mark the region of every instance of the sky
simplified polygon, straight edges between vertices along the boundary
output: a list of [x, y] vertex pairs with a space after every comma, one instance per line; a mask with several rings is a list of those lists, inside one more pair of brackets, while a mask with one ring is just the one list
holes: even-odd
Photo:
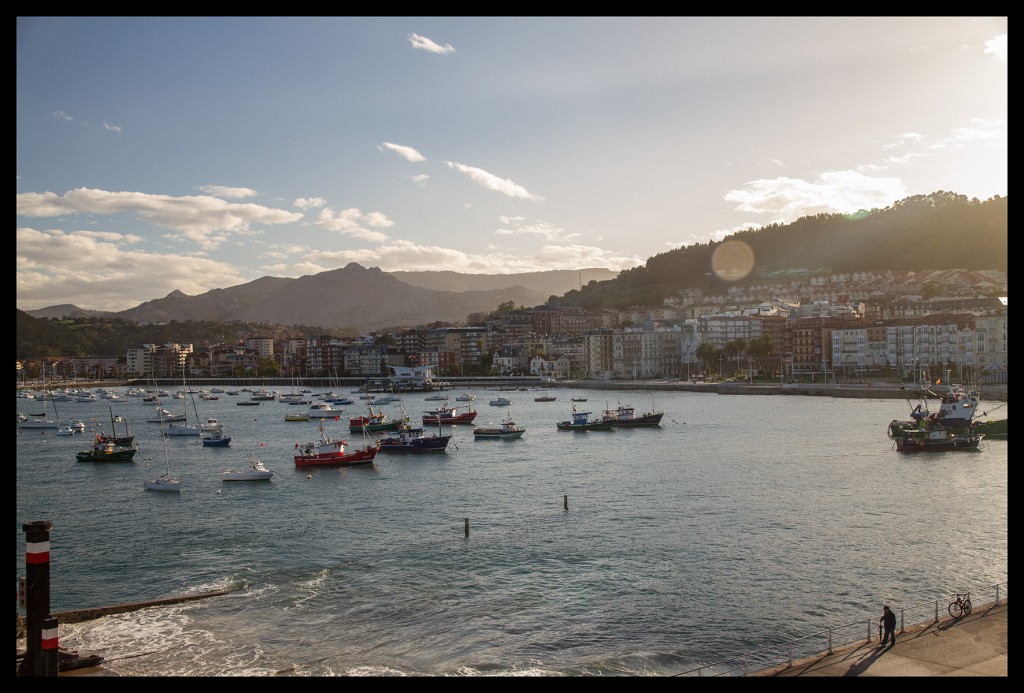
[[266, 277], [301, 277], [356, 263], [388, 272], [434, 270], [491, 274], [602, 267], [617, 271], [641, 265], [657, 254], [802, 216], [884, 208], [904, 198], [943, 190], [982, 200], [1007, 195], [1007, 17], [739, 17], [580, 18], [366, 17], [281, 18], [19, 17], [16, 23], [17, 308], [27, 310], [67, 303], [94, 310], [121, 311], [178, 290], [192, 296]]

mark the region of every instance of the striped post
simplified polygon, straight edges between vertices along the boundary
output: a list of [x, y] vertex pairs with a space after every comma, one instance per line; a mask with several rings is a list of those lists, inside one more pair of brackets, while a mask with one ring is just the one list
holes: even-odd
[[40, 666], [43, 676], [57, 676], [59, 667], [58, 619], [50, 616], [42, 621], [40, 648]]
[[[49, 520], [22, 524], [26, 537], [26, 582], [25, 611], [26, 652], [20, 674], [28, 676], [46, 676], [45, 661], [41, 648], [43, 640], [43, 624], [50, 616], [50, 548], [49, 535], [53, 524]], [[52, 674], [56, 676], [56, 668]]]

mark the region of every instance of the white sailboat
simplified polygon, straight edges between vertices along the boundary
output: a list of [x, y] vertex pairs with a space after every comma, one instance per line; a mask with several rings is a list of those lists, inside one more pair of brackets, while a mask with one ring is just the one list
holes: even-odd
[[201, 436], [201, 431], [198, 414], [195, 403], [194, 396], [185, 379], [185, 370], [183, 365], [182, 371], [183, 379], [183, 393], [183, 397], [188, 396], [191, 400], [196, 419], [195, 425], [190, 425], [188, 419], [188, 404], [185, 405], [184, 419], [182, 423], [173, 422], [168, 425], [166, 431], [166, 435], [179, 436]]
[[[44, 429], [60, 429], [59, 415], [56, 421], [46, 417], [46, 402], [49, 397], [49, 394], [46, 388], [45, 375], [45, 365], [43, 365], [41, 374], [42, 384], [42, 390], [43, 410], [41, 414], [32, 416], [37, 416], [42, 418], [28, 418], [18, 424], [21, 428]], [[56, 413], [56, 404], [54, 404], [54, 410]]]
[[[161, 435], [165, 464], [165, 473], [154, 479], [144, 481], [144, 488], [148, 490], [172, 492], [180, 492], [181, 482], [173, 478], [170, 473], [166, 436]], [[163, 420], [161, 416], [161, 429], [164, 429]], [[162, 410], [158, 401], [158, 409]]]

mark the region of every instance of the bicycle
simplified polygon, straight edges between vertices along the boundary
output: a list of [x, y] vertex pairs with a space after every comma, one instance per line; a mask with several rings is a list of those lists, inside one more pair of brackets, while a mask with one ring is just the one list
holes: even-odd
[[961, 594], [957, 592], [955, 601], [949, 604], [948, 610], [950, 615], [954, 618], [958, 618], [962, 616], [970, 615], [972, 608], [971, 602], [968, 593]]

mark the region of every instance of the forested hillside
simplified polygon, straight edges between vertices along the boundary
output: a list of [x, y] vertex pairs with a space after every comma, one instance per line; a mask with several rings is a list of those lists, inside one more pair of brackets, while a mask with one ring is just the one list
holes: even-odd
[[[739, 232], [720, 242], [697, 244], [651, 257], [643, 266], [624, 271], [613, 281], [592, 284], [550, 299], [548, 303], [596, 308], [622, 308], [634, 305], [654, 305], [686, 288], [698, 288], [707, 293], [722, 293], [734, 284], [745, 285], [764, 282], [767, 272], [785, 269], [831, 267], [833, 272], [945, 269], [1008, 269], [1008, 222], [1006, 197], [996, 197], [984, 202], [941, 191], [925, 196], [913, 196], [886, 208], [851, 215], [825, 214], [801, 218], [795, 222]], [[744, 241], [754, 252], [754, 271], [736, 282], [725, 281], [712, 271], [712, 257], [716, 249], [730, 239]]]

